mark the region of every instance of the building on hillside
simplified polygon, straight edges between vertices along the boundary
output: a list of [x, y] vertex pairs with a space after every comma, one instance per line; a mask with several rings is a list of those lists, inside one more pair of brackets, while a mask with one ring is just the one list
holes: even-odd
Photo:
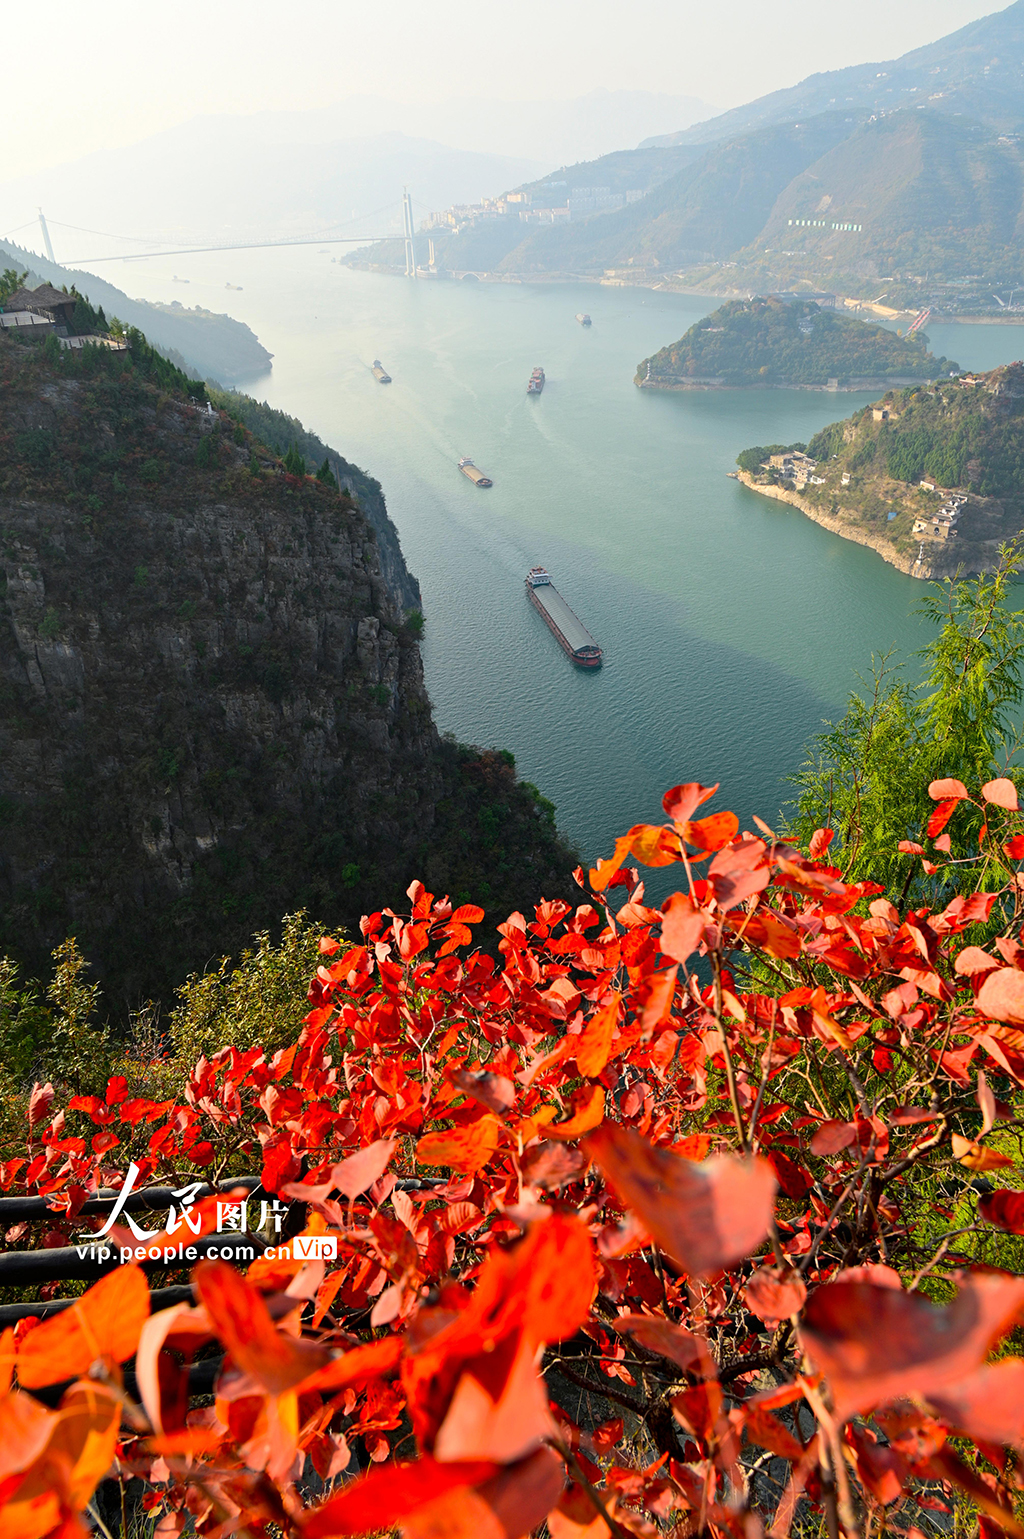
[[767, 297], [786, 304], [811, 301], [824, 309], [836, 309], [837, 294], [825, 291], [777, 291], [772, 293]]
[[0, 310], [0, 330], [17, 331], [37, 336], [43, 336], [54, 331], [54, 324], [48, 317], [29, 311], [16, 311], [9, 313]]
[[768, 462], [768, 468], [777, 470], [784, 480], [791, 480], [798, 490], [806, 486], [809, 481], [813, 484], [824, 484], [823, 478], [815, 477], [813, 473], [817, 468], [817, 462], [801, 451], [789, 451], [771, 455]]
[[934, 518], [916, 520], [913, 526], [913, 534], [934, 539], [945, 540], [957, 538], [958, 532], [950, 519]]
[[34, 290], [19, 288], [4, 302], [3, 309], [4, 314], [27, 312], [42, 316], [52, 322], [59, 334], [67, 334], [73, 326], [73, 318], [77, 296], [58, 290], [51, 285], [44, 283]]
[[570, 216], [615, 210], [623, 206], [626, 200], [623, 194], [614, 192], [608, 187], [577, 187], [571, 189], [567, 200]]

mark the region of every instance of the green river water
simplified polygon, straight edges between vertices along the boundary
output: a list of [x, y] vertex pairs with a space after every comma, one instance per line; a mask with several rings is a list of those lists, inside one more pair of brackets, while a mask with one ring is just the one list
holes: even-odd
[[[872, 653], [896, 646], [909, 663], [928, 635], [914, 611], [925, 590], [874, 555], [726, 478], [739, 449], [755, 443], [803, 440], [872, 397], [791, 391], [644, 394], [631, 383], [636, 364], [716, 306], [712, 300], [590, 285], [506, 285], [408, 281], [349, 270], [317, 251], [275, 251], [154, 260], [108, 276], [151, 298], [227, 311], [248, 322], [275, 356], [273, 372], [244, 388], [292, 414], [381, 481], [409, 563], [422, 585], [426, 622], [422, 656], [439, 726], [466, 741], [510, 748], [521, 772], [557, 805], [559, 823], [587, 859], [609, 851], [616, 832], [658, 816], [661, 792], [682, 779], [723, 782], [717, 805], [774, 820], [806, 743], [825, 717], [839, 715], [857, 673], [870, 671]], [[541, 563], [604, 649], [605, 667], [592, 675], [573, 668], [524, 596], [523, 577]], [[977, 369], [1024, 356], [1024, 327], [953, 326], [930, 329], [933, 349]], [[495, 482], [490, 490], [476, 489], [455, 467], [468, 454]], [[526, 381], [536, 363], [548, 372], [543, 396], [527, 399]], [[377, 356], [394, 381], [381, 387], [369, 370]], [[575, 323], [577, 310], [592, 314], [591, 329]]]

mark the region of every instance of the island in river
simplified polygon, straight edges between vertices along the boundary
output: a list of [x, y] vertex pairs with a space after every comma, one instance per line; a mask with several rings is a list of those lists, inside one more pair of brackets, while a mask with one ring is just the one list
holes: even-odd
[[634, 383], [645, 389], [735, 388], [756, 386], [817, 389], [864, 390], [929, 381], [958, 371], [958, 365], [930, 354], [923, 331], [904, 338], [882, 326], [837, 312], [813, 300], [783, 295], [730, 301], [689, 329], [683, 337], [639, 364]]
[[874, 548], [886, 561], [913, 576], [928, 579], [993, 570], [998, 564], [1000, 545], [1024, 531], [1024, 363], [1019, 362], [982, 374], [970, 374], [928, 385], [889, 391], [883, 399], [822, 430], [806, 445], [752, 447], [737, 456], [738, 478], [752, 490], [796, 506], [810, 518], [843, 537]]

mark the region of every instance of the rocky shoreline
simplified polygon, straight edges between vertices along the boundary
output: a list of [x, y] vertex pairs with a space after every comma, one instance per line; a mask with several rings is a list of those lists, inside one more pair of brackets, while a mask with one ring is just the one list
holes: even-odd
[[[889, 564], [910, 577], [928, 581], [952, 576], [965, 565], [963, 549], [926, 551], [920, 559], [912, 554], [903, 554], [886, 538], [861, 528], [839, 515], [825, 512], [793, 490], [781, 486], [758, 484], [748, 472], [736, 471], [734, 477], [752, 491], [766, 497], [792, 505], [814, 522], [840, 537], [872, 549]], [[971, 570], [994, 570], [998, 563], [998, 551], [994, 549], [991, 561], [971, 564]]]

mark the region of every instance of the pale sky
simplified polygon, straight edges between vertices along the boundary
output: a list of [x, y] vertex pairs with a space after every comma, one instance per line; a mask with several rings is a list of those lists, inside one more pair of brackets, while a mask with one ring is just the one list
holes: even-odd
[[[793, 83], [816, 71], [894, 57], [1003, 7], [992, 0], [695, 0], [290, 0], [212, 0], [174, 5], [152, 0], [46, 0], [38, 57], [15, 61], [4, 71], [0, 182], [99, 149], [128, 144], [200, 114], [327, 107], [349, 95], [375, 94], [412, 102], [491, 95], [510, 100], [569, 99], [601, 87], [693, 95], [726, 108]], [[388, 125], [365, 124], [367, 134]]]

